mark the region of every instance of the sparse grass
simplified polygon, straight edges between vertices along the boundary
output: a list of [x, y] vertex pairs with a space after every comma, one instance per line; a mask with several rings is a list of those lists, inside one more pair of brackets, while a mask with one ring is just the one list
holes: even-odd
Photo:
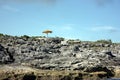
[[89, 73], [92, 75], [97, 74], [108, 74], [106, 72], [102, 71], [100, 72], [93, 72]]
[[107, 44], [112, 44], [112, 41], [110, 40], [97, 40], [96, 43], [100, 43]]

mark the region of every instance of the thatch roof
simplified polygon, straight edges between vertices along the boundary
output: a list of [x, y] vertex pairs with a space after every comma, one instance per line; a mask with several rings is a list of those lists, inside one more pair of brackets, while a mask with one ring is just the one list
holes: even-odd
[[52, 31], [50, 30], [46, 30], [41, 33], [52, 33]]

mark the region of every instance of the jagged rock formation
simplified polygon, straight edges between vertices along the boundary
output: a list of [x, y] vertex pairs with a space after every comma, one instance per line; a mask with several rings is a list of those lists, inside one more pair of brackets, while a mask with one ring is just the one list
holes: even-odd
[[[90, 71], [94, 71], [93, 68], [100, 66], [99, 68], [102, 68], [99, 70], [102, 70], [106, 68], [109, 70], [116, 68], [114, 67], [119, 67], [120, 63], [120, 44], [114, 43], [93, 42], [81, 41], [64, 40], [63, 38], [37, 38], [25, 36], [21, 37], [4, 35], [5, 36], [0, 36], [0, 63], [4, 64], [11, 63], [13, 66], [14, 64], [28, 66], [40, 69], [57, 70], [75, 70]], [[96, 70], [97, 72], [97, 69]]]
[[0, 43], [0, 63], [3, 64], [1, 63], [5, 64], [9, 63], [14, 62], [14, 55], [13, 57], [15, 50], [14, 52], [14, 48], [4, 48]]
[[[11, 62], [24, 64], [32, 66], [43, 69], [71, 69], [71, 70], [84, 68], [87, 67], [92, 67], [100, 65], [107, 66], [116, 66], [120, 64], [119, 60], [120, 54], [119, 47], [120, 45], [116, 44], [109, 44], [86, 42], [76, 43], [74, 40], [75, 44], [69, 41], [70, 42], [66, 42], [66, 44], [61, 44], [61, 41], [64, 39], [58, 38], [45, 38], [37, 39], [30, 37], [20, 37], [6, 36], [8, 35], [0, 37], [1, 42], [0, 40], [1, 45], [0, 46], [1, 54], [0, 59], [1, 57], [1, 62]], [[7, 48], [4, 48], [5, 47]]]

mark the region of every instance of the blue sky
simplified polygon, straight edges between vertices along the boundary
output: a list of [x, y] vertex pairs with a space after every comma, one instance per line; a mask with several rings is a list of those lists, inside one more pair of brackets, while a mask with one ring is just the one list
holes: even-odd
[[120, 42], [120, 4], [120, 0], [0, 0], [0, 33], [8, 34], [10, 35], [14, 35], [21, 36], [19, 35], [39, 36], [44, 36], [46, 35], [41, 32], [47, 29], [49, 29], [53, 31], [53, 33], [51, 34], [49, 34], [49, 36], [54, 37], [58, 36], [70, 39], [90, 40], [95, 41], [93, 40], [106, 39], [110, 39], [115, 42]]

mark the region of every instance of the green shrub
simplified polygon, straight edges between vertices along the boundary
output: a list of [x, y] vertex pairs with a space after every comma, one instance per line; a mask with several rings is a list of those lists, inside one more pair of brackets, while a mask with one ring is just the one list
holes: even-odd
[[97, 40], [96, 43], [100, 43], [107, 44], [112, 44], [112, 43], [111, 39], [107, 40]]
[[1, 33], [0, 32], [0, 37], [5, 35]]
[[27, 35], [25, 35], [21, 36], [22, 39], [27, 40], [29, 39], [27, 38], [31, 38]]

